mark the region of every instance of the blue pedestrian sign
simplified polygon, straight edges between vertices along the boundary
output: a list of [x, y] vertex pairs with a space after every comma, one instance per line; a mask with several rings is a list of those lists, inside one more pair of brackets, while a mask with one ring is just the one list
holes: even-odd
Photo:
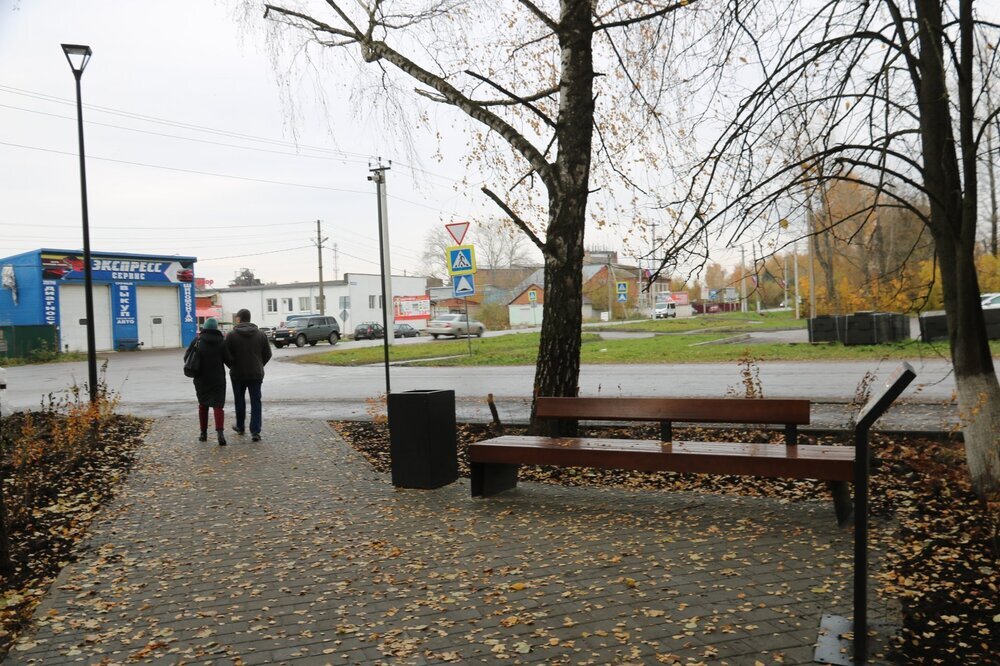
[[467, 275], [473, 275], [476, 271], [474, 245], [460, 245], [446, 248], [446, 256], [448, 264], [448, 271], [450, 276]]
[[[628, 282], [624, 281], [619, 281], [616, 283], [617, 289], [617, 293], [619, 294], [626, 293], [627, 295], [628, 289]], [[619, 298], [620, 301], [624, 299]]]
[[627, 302], [628, 297], [627, 293], [618, 293], [617, 296], [617, 301], [620, 302]]
[[467, 297], [475, 295], [476, 292], [475, 287], [474, 275], [462, 275], [456, 277], [453, 281], [453, 296], [457, 298]]

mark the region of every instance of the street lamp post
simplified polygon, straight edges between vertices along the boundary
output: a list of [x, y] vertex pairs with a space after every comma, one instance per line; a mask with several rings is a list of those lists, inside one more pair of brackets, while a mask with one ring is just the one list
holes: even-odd
[[82, 113], [81, 84], [82, 74], [92, 55], [91, 47], [83, 45], [62, 44], [62, 48], [73, 72], [76, 83], [81, 191], [85, 292], [89, 395], [91, 403], [96, 403], [98, 398], [98, 390], [95, 335], [91, 252], [90, 247], [88, 210]]

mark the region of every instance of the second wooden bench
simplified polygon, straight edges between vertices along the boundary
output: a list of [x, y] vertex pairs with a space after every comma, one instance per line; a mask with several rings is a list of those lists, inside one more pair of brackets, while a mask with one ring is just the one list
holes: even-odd
[[[757, 399], [568, 398], [543, 398], [537, 398], [536, 416], [549, 422], [551, 436], [503, 436], [469, 445], [472, 496], [485, 497], [516, 487], [519, 466], [524, 464], [589, 467], [645, 471], [663, 471], [810, 479], [844, 483], [853, 479], [855, 448], [799, 444], [798, 427], [810, 423], [810, 404], [808, 400]], [[751, 424], [759, 426], [781, 426], [784, 431], [784, 444], [708, 441], [673, 441], [672, 430], [673, 422]], [[661, 441], [647, 440], [560, 436], [562, 422], [568, 420], [627, 422], [659, 422]], [[845, 507], [837, 507], [839, 517]]]

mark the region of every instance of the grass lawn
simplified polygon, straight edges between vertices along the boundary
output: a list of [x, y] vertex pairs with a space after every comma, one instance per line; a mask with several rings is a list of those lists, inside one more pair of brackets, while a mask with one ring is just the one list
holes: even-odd
[[88, 357], [86, 352], [59, 352], [47, 352], [26, 357], [0, 358], [0, 366], [9, 367], [24, 365], [32, 365], [45, 363], [72, 362], [86, 361]]
[[700, 315], [685, 318], [633, 321], [618, 324], [610, 323], [588, 326], [586, 330], [613, 331], [638, 331], [668, 333], [675, 333], [693, 331], [732, 332], [744, 332], [768, 330], [803, 329], [807, 327], [806, 318], [795, 319], [793, 310], [758, 313], [748, 312], [734, 312]]
[[[775, 343], [750, 345], [739, 343], [732, 344], [696, 345], [705, 342], [730, 337], [729, 333], [715, 333], [660, 335], [651, 338], [603, 340], [598, 334], [587, 332], [582, 335], [581, 362], [585, 364], [630, 364], [724, 362], [739, 360], [748, 349], [757, 358], [770, 361], [827, 360], [910, 359], [924, 357], [948, 357], [947, 342], [925, 344], [917, 341], [873, 346], [845, 346], [837, 344], [795, 344]], [[471, 339], [471, 356], [467, 339], [430, 341], [420, 344], [394, 345], [390, 350], [390, 361], [413, 361], [428, 366], [486, 366], [535, 365], [539, 340], [539, 333], [522, 333], [489, 338]], [[346, 366], [382, 363], [384, 349], [380, 346], [355, 349], [336, 348], [332, 351], [301, 356], [296, 361]], [[1000, 341], [992, 341], [991, 346], [994, 356], [1000, 356]]]

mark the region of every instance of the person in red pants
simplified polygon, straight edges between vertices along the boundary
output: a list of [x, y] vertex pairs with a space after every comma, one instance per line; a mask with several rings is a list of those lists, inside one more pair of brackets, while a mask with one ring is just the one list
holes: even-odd
[[204, 322], [200, 333], [191, 344], [191, 348], [197, 346], [197, 352], [200, 358], [198, 374], [193, 380], [199, 405], [199, 418], [200, 430], [199, 441], [207, 441], [209, 407], [213, 409], [214, 423], [220, 447], [227, 444], [224, 432], [224, 407], [227, 387], [226, 368], [232, 365], [232, 356], [224, 341], [224, 337], [215, 318], [208, 318]]

